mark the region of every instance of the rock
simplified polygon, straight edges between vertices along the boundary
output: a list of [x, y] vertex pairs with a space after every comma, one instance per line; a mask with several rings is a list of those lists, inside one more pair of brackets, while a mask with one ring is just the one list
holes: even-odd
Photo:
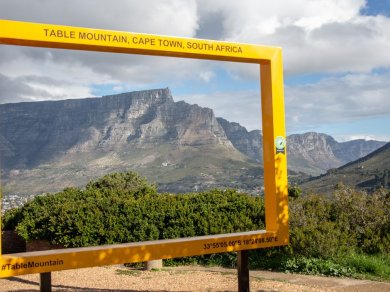
[[[132, 169], [139, 172], [158, 184], [165, 187], [164, 191], [196, 191], [213, 187], [232, 187], [255, 193], [262, 187], [263, 143], [261, 130], [249, 131], [238, 123], [230, 122], [222, 118], [216, 118], [212, 109], [189, 104], [183, 101], [175, 102], [169, 88], [124, 93], [96, 98], [75, 99], [55, 101], [29, 102], [0, 105], [0, 143], [2, 176], [6, 189], [14, 193], [33, 194], [50, 191], [56, 191], [69, 186], [82, 186], [90, 180], [108, 173]], [[320, 174], [360, 157], [382, 146], [384, 142], [359, 140], [340, 143], [327, 134], [313, 133], [295, 134], [287, 137], [288, 166], [290, 171], [298, 171], [313, 175]]]
[[158, 259], [160, 260], [155, 260], [147, 261], [145, 267], [145, 269], [149, 271], [155, 269], [162, 269], [163, 267], [163, 263], [162, 259]]

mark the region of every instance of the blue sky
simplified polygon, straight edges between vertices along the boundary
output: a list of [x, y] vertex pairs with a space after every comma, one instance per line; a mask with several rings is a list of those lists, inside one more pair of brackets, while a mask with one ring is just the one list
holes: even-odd
[[365, 15], [370, 15], [374, 16], [379, 15], [383, 15], [389, 17], [390, 15], [390, 1], [388, 0], [369, 0], [365, 6], [365, 7], [361, 9], [361, 13]]
[[[278, 46], [283, 48], [286, 110], [286, 122], [288, 134], [315, 131], [329, 134], [341, 141], [359, 138], [376, 139], [390, 141], [390, 7], [390, 0], [325, 0], [272, 0], [213, 1], [199, 0], [128, 1], [118, 0], [114, 4], [101, 0], [70, 1], [15, 0], [0, 2], [0, 18], [27, 21], [187, 37], [202, 38]], [[136, 90], [170, 87], [175, 99], [213, 108], [216, 115], [241, 124], [250, 130], [260, 128], [260, 108], [259, 69], [257, 65], [194, 60], [46, 49], [2, 46], [0, 50], [0, 103], [11, 102], [90, 97]]]

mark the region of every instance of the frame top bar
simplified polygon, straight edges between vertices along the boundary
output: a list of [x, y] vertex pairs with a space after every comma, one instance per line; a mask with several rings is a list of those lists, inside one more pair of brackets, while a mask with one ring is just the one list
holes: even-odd
[[0, 44], [71, 49], [148, 55], [179, 57], [188, 58], [218, 60], [251, 63], [261, 63], [270, 61], [281, 49], [277, 47], [265, 46], [208, 40], [203, 40], [188, 38], [183, 38], [127, 32], [76, 27], [5, 20], [0, 20]]

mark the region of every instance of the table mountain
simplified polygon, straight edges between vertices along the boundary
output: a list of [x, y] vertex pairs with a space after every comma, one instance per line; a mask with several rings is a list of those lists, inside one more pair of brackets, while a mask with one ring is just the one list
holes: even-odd
[[6, 157], [3, 162], [3, 168], [32, 168], [62, 156], [77, 152], [83, 152], [102, 151], [107, 152], [126, 147], [146, 148], [162, 144], [170, 144], [188, 146], [215, 145], [223, 146], [231, 151], [235, 150], [217, 121], [212, 110], [183, 102], [174, 102], [169, 89], [160, 89], [127, 93], [99, 98], [93, 98], [10, 104], [0, 105], [0, 143]]
[[[131, 169], [139, 172], [158, 184], [161, 191], [185, 192], [215, 187], [233, 187], [256, 193], [261, 192], [263, 171], [262, 164], [262, 136], [260, 130], [248, 131], [239, 124], [215, 117], [213, 110], [181, 101], [175, 103], [169, 88], [124, 93], [96, 98], [75, 99], [56, 101], [28, 102], [0, 105], [0, 148], [3, 185], [5, 194], [24, 193], [37, 193], [45, 191], [56, 191], [68, 186], [82, 186], [92, 179], [114, 171], [125, 171]], [[317, 174], [346, 163], [380, 147], [384, 143], [361, 140], [339, 143], [328, 135], [315, 133], [289, 135], [287, 147], [290, 174], [299, 171], [309, 174]]]
[[134, 169], [159, 184], [160, 190], [173, 191], [187, 191], [213, 187], [248, 187], [245, 179], [240, 179], [244, 175], [251, 174], [250, 188], [260, 189], [262, 168], [234, 147], [211, 109], [188, 104], [182, 101], [175, 102], [169, 89], [157, 89], [93, 98], [8, 104], [0, 105], [0, 148], [2, 152], [2, 167], [5, 193], [55, 191], [64, 187], [85, 185], [89, 180], [113, 171], [122, 171]]

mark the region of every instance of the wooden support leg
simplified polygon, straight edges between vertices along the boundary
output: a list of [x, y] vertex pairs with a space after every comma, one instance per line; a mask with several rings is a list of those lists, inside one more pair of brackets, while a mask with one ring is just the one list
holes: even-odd
[[41, 273], [40, 276], [40, 291], [43, 292], [50, 292], [52, 291], [51, 282], [51, 273], [49, 272], [45, 273]]
[[237, 255], [237, 259], [238, 279], [238, 291], [241, 292], [248, 292], [250, 291], [249, 280], [249, 268], [248, 257], [248, 253], [247, 249], [242, 251], [238, 251]]

